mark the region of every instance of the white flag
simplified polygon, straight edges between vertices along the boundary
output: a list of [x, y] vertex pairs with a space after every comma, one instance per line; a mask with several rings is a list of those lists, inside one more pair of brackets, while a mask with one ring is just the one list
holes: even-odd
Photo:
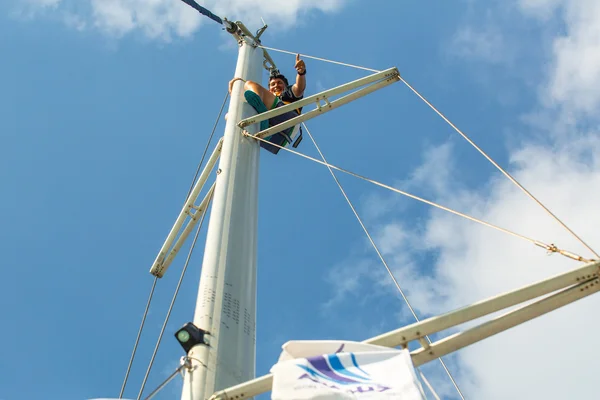
[[285, 344], [278, 363], [272, 367], [273, 378], [272, 399], [277, 400], [300, 399], [384, 399], [424, 400], [425, 396], [415, 373], [409, 350], [401, 350], [355, 342], [337, 341], [293, 341]]

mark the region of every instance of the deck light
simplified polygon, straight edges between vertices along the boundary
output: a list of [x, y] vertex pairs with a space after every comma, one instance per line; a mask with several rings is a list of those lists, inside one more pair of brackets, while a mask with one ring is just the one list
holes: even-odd
[[181, 328], [175, 333], [175, 337], [187, 354], [191, 349], [191, 348], [198, 344], [209, 345], [206, 337], [204, 336], [208, 334], [205, 330], [200, 329], [190, 322], [188, 322]]

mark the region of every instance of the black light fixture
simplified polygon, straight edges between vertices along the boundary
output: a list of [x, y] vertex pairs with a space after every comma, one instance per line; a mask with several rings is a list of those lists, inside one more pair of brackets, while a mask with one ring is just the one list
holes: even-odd
[[198, 344], [208, 345], [208, 342], [204, 336], [209, 333], [195, 326], [192, 322], [188, 322], [181, 328], [175, 333], [175, 337], [187, 354], [191, 349], [191, 348]]

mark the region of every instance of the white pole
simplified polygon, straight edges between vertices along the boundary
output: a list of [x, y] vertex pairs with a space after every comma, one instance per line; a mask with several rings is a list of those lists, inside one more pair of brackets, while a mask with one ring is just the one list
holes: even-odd
[[[193, 369], [185, 374], [182, 400], [206, 400], [216, 391], [255, 378], [256, 265], [259, 144], [253, 139], [245, 137], [236, 123], [256, 113], [243, 99], [243, 82], [238, 80], [235, 84], [231, 97], [224, 137], [208, 231], [195, 313], [193, 322], [199, 328], [209, 332], [210, 345], [197, 345], [189, 353]], [[260, 83], [263, 52], [243, 41], [239, 49], [235, 76]], [[256, 127], [250, 127], [256, 133]]]

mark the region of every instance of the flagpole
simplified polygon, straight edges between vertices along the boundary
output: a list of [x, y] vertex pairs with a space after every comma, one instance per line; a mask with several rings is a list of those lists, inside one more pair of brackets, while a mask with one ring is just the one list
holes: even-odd
[[[217, 171], [216, 184], [207, 235], [196, 307], [193, 323], [200, 329], [209, 332], [207, 344], [198, 344], [187, 353], [193, 367], [185, 372], [182, 400], [203, 400], [208, 398], [216, 391], [255, 378], [256, 273], [259, 145], [257, 141], [243, 136], [237, 122], [256, 113], [243, 99], [243, 82], [238, 80], [234, 85], [230, 101], [221, 156]], [[251, 37], [245, 36], [239, 40], [239, 50], [235, 77], [261, 82], [263, 52]], [[257, 126], [251, 126], [246, 129], [253, 134], [257, 132]]]

